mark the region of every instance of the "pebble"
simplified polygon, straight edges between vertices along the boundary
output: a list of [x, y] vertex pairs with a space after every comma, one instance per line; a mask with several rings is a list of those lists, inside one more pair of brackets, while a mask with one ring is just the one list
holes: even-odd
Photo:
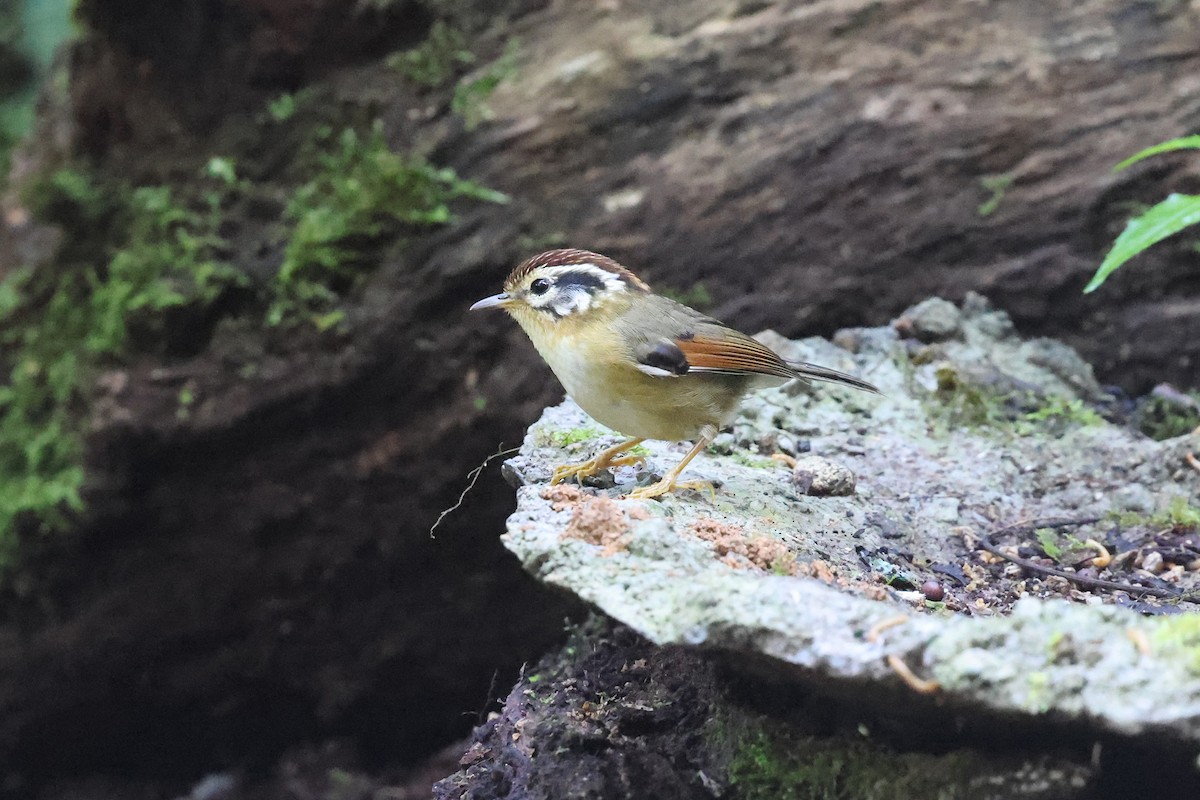
[[793, 473], [793, 481], [801, 493], [813, 496], [846, 496], [855, 494], [856, 476], [850, 469], [840, 464], [818, 456], [808, 456], [797, 460]]
[[962, 314], [954, 304], [941, 298], [930, 298], [905, 311], [893, 325], [901, 336], [910, 336], [926, 343], [946, 340], [957, 336], [961, 333]]

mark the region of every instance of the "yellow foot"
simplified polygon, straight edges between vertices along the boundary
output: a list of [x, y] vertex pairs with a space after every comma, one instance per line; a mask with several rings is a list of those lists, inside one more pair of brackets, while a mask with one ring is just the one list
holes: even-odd
[[595, 474], [608, 467], [619, 466], [641, 466], [645, 464], [645, 458], [639, 455], [630, 455], [606, 459], [599, 457], [574, 465], [563, 465], [556, 468], [553, 473], [551, 479], [551, 484], [558, 484], [574, 478], [580, 481]]
[[693, 481], [675, 482], [664, 479], [650, 485], [637, 488], [630, 492], [628, 497], [632, 499], [651, 499], [679, 489], [689, 489], [709, 492], [711, 499], [715, 501], [715, 485], [709, 481]]

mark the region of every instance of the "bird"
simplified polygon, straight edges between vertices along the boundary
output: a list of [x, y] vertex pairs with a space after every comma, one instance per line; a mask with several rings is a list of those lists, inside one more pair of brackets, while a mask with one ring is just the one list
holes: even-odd
[[582, 249], [555, 249], [534, 256], [517, 265], [505, 279], [502, 292], [475, 302], [469, 310], [502, 309], [520, 325], [574, 402], [595, 420], [628, 438], [582, 463], [557, 467], [551, 476], [551, 484], [584, 479], [612, 466], [644, 464], [644, 458], [626, 453], [645, 440], [694, 441], [693, 448], [655, 483], [635, 488], [628, 496], [639, 499], [656, 498], [678, 489], [712, 489], [711, 482], [678, 480], [682, 471], [735, 418], [740, 401], [751, 390], [795, 380], [827, 381], [878, 394], [878, 388], [857, 377], [814, 364], [789, 362], [753, 338], [709, 316], [654, 291], [634, 273], [609, 257]]

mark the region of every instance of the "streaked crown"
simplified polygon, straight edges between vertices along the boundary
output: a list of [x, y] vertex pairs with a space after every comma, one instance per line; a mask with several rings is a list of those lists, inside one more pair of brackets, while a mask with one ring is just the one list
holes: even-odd
[[606, 299], [626, 292], [645, 293], [650, 291], [649, 286], [630, 271], [612, 259], [590, 251], [575, 249], [559, 249], [542, 253], [527, 260], [515, 268], [506, 280], [504, 286], [506, 294], [519, 299], [532, 308], [558, 318], [586, 311]]

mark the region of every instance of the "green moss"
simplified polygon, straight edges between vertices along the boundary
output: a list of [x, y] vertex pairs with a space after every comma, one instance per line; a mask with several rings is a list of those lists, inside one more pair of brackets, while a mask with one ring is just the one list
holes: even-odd
[[780, 466], [780, 462], [767, 457], [757, 456], [743, 450], [735, 449], [729, 453], [729, 457], [737, 463], [744, 466], [757, 469], [773, 469]]
[[1191, 673], [1200, 675], [1200, 614], [1190, 613], [1155, 620], [1156, 625], [1151, 638], [1155, 646], [1160, 649], [1163, 657], [1180, 659]]
[[267, 102], [267, 112], [272, 121], [279, 123], [284, 122], [292, 118], [298, 109], [299, 105], [298, 96], [294, 93], [285, 93]]
[[176, 202], [166, 187], [127, 188], [75, 170], [62, 170], [29, 187], [27, 198], [40, 217], [67, 229], [58, 262], [35, 271], [19, 270], [0, 285], [0, 341], [8, 381], [0, 389], [0, 573], [11, 567], [22, 533], [32, 539], [67, 528], [73, 515], [83, 510], [82, 426], [88, 385], [102, 361], [120, 356], [128, 349], [134, 326], [151, 339], [162, 334], [162, 312], [190, 304], [210, 304], [227, 288], [242, 281], [239, 275], [215, 255], [223, 246], [216, 232], [220, 223], [219, 204], [197, 212]]
[[1104, 419], [1083, 401], [1078, 398], [1070, 398], [1059, 395], [1048, 395], [1040, 399], [1041, 406], [1025, 413], [1017, 419], [1017, 432], [1023, 434], [1038, 431], [1047, 431], [1052, 434], [1059, 433], [1070, 427], [1091, 427], [1104, 424]]
[[795, 569], [797, 561], [796, 557], [794, 553], [788, 552], [778, 557], [771, 562], [770, 567], [772, 574], [784, 576], [792, 575]]
[[986, 217], [994, 213], [1003, 199], [1007, 190], [1013, 182], [1014, 176], [1007, 174], [1001, 174], [981, 177], [979, 181], [982, 188], [991, 194], [978, 208], [977, 212], [980, 217]]
[[591, 440], [604, 435], [602, 431], [596, 428], [586, 426], [563, 431], [554, 431], [549, 434], [549, 441], [557, 447], [564, 448], [582, 442]]
[[1128, 511], [1118, 511], [1110, 512], [1107, 517], [1123, 528], [1147, 527], [1155, 529], [1172, 528], [1186, 531], [1200, 527], [1200, 509], [1192, 505], [1187, 497], [1176, 495], [1171, 497], [1166, 506], [1151, 514]]
[[520, 47], [519, 42], [515, 39], [510, 39], [502, 56], [490, 64], [479, 74], [465, 78], [457, 84], [451, 102], [451, 111], [463, 118], [468, 130], [472, 130], [480, 124], [493, 118], [495, 114], [486, 102], [501, 83], [512, 78], [516, 73], [516, 62]]
[[1168, 526], [1179, 529], [1193, 529], [1200, 526], [1200, 510], [1192, 506], [1187, 497], [1176, 495], [1171, 498], [1166, 509], [1152, 517], [1153, 522], [1162, 526]]
[[934, 418], [948, 428], [965, 427], [971, 428], [1000, 426], [1012, 422], [1011, 412], [1005, 407], [1005, 396], [987, 391], [965, 379], [950, 365], [942, 365], [937, 368], [935, 397], [939, 404], [935, 408]]
[[745, 800], [823, 800], [837, 798], [873, 798], [877, 800], [922, 797], [934, 798], [968, 796], [980, 764], [968, 754], [934, 755], [892, 752], [879, 745], [845, 738], [798, 735], [781, 725], [767, 722], [751, 723], [743, 727], [733, 726], [733, 752], [726, 777], [737, 796]]
[[1186, 435], [1200, 427], [1200, 392], [1190, 392], [1189, 395], [1197, 404], [1191, 407], [1183, 403], [1152, 395], [1140, 404], [1134, 416], [1134, 424], [1140, 431], [1156, 440], [1160, 440]]
[[403, 78], [421, 87], [434, 88], [446, 85], [465, 66], [474, 63], [475, 55], [466, 48], [466, 36], [460, 31], [439, 20], [433, 24], [426, 39], [414, 48], [394, 54], [388, 58], [387, 65], [398, 72]]
[[204, 212], [194, 211], [176, 202], [169, 187], [144, 187], [132, 191], [129, 202], [130, 220], [126, 243], [114, 253], [103, 274], [92, 275], [90, 299], [93, 315], [86, 341], [87, 347], [95, 353], [112, 354], [125, 349], [133, 323], [140, 324], [149, 340], [158, 341], [164, 335], [162, 311], [189, 305], [208, 306], [230, 288], [246, 284], [244, 276], [217, 255], [226, 245], [218, 234], [221, 217], [219, 205], [212, 205]]
[[937, 386], [934, 396], [938, 403], [932, 414], [935, 421], [947, 429], [956, 427], [1005, 429], [1017, 435], [1040, 433], [1053, 436], [1060, 435], [1070, 428], [1085, 427], [1103, 424], [1103, 418], [1080, 399], [1053, 394], [1042, 395], [1031, 391], [995, 391], [972, 382], [949, 365], [942, 365], [936, 370]]
[[391, 153], [385, 142], [381, 124], [377, 121], [366, 136], [349, 127], [335, 136], [328, 128], [318, 132], [318, 153], [315, 173], [296, 190], [284, 214], [294, 225], [273, 288], [274, 297], [266, 317], [271, 326], [300, 318], [315, 320], [375, 264], [371, 256], [384, 243], [397, 237], [406, 226], [419, 228], [440, 225], [452, 220], [449, 202], [461, 197], [492, 202], [507, 202], [507, 196], [459, 178], [451, 169], [437, 168], [420, 159]]

